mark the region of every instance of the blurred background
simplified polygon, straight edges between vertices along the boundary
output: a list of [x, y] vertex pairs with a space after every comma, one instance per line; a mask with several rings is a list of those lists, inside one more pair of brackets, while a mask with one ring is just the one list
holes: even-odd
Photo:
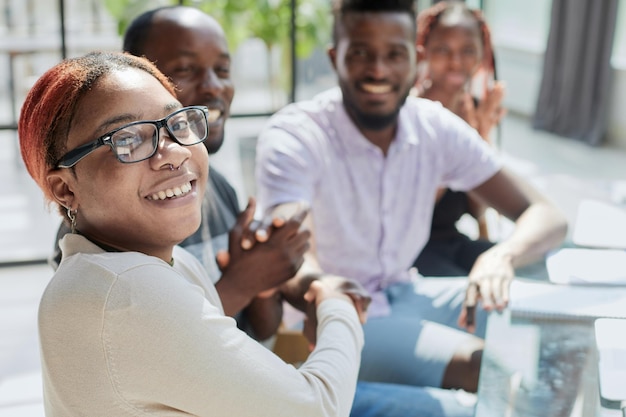
[[[269, 115], [289, 102], [307, 98], [335, 83], [335, 78], [325, 54], [330, 37], [330, 0], [215, 0], [211, 1], [145, 0], [2, 0], [0, 4], [0, 173], [3, 177], [0, 204], [0, 263], [42, 262], [48, 255], [59, 219], [55, 213], [49, 213], [30, 179], [25, 174], [18, 152], [16, 122], [24, 96], [37, 77], [62, 58], [80, 55], [92, 50], [121, 50], [121, 36], [130, 20], [145, 10], [164, 5], [183, 4], [200, 8], [217, 18], [225, 29], [233, 57], [231, 72], [236, 91], [227, 132], [227, 144], [213, 160], [233, 182], [242, 202], [254, 193], [253, 168], [256, 134]], [[492, 30], [498, 78], [506, 82], [505, 104], [509, 112], [500, 129], [498, 141], [503, 152], [519, 160], [518, 167], [578, 176], [585, 181], [626, 179], [626, 165], [620, 163], [626, 150], [626, 117], [621, 116], [626, 106], [626, 7], [617, 0], [598, 2], [587, 0], [467, 0], [469, 6], [482, 9]], [[586, 126], [564, 129], [556, 125], [534, 130], [532, 125], [545, 124], [536, 115], [549, 113], [544, 106], [538, 110], [542, 88], [546, 97], [558, 99], [555, 117], [580, 119], [581, 111], [590, 118]], [[570, 97], [549, 89], [548, 76], [562, 81], [561, 90], [568, 88]], [[554, 52], [570, 50], [573, 42], [581, 53], [570, 62], [567, 54]], [[549, 74], [544, 73], [551, 57], [564, 62]], [[615, 184], [593, 184], [612, 194]], [[419, 0], [418, 9], [429, 6], [431, 1]], [[578, 106], [574, 109], [563, 107], [563, 103]]]
[[[121, 35], [129, 21], [144, 11], [162, 5], [182, 4], [201, 8], [218, 19], [226, 30], [232, 57], [231, 73], [236, 89], [223, 148], [210, 160], [234, 185], [242, 203], [255, 192], [253, 179], [256, 136], [269, 115], [291, 101], [305, 99], [335, 84], [335, 77], [324, 52], [330, 38], [330, 0], [224, 0], [202, 1], [111, 0], [0, 0], [0, 403], [0, 417], [42, 416], [36, 330], [36, 313], [39, 297], [53, 272], [46, 264], [60, 220], [55, 210], [49, 210], [20, 160], [16, 123], [25, 94], [39, 75], [63, 58], [81, 55], [92, 50], [121, 50]], [[498, 78], [506, 82], [505, 106], [509, 111], [498, 130], [497, 143], [508, 166], [530, 180], [560, 206], [573, 224], [579, 202], [590, 197], [626, 208], [626, 3], [616, 0], [466, 0], [470, 7], [482, 9], [492, 32]], [[419, 0], [418, 9], [431, 5], [431, 0]], [[505, 234], [506, 222], [495, 221]]]

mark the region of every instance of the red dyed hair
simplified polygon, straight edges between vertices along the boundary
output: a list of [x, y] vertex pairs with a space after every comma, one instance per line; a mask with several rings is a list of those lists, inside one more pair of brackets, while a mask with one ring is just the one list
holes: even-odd
[[[66, 151], [67, 139], [75, 111], [82, 97], [87, 95], [99, 79], [115, 70], [133, 68], [145, 71], [156, 78], [174, 97], [176, 96], [174, 88], [167, 78], [148, 60], [123, 53], [113, 53], [93, 52], [82, 57], [65, 60], [50, 69], [39, 78], [28, 94], [22, 107], [18, 124], [18, 131], [21, 154], [28, 172], [42, 190], [46, 199], [53, 202], [53, 195], [46, 179], [48, 173], [56, 168], [57, 161]], [[65, 210], [60, 206], [61, 213]]]
[[[478, 71], [482, 70], [486, 72], [485, 83], [490, 79], [495, 79], [495, 68], [493, 50], [490, 31], [483, 14], [480, 10], [473, 9], [469, 9], [464, 2], [456, 1], [441, 1], [420, 12], [417, 17], [417, 28], [416, 45], [424, 47], [428, 41], [429, 35], [439, 22], [441, 17], [455, 8], [462, 8], [463, 15], [470, 19], [475, 20], [480, 32], [483, 49], [483, 55], [481, 65]], [[420, 74], [416, 84], [419, 88], [427, 74]], [[485, 84], [485, 90], [488, 85]]]

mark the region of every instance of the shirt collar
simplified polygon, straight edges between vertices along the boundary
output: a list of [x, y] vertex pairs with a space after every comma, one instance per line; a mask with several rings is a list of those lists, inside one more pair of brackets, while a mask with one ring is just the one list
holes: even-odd
[[[330, 124], [336, 127], [336, 134], [339, 140], [346, 144], [346, 152], [350, 154], [359, 154], [369, 152], [373, 149], [378, 150], [378, 147], [371, 143], [358, 129], [348, 114], [339, 93], [338, 97], [338, 101], [332, 110], [332, 116], [335, 122]], [[417, 145], [419, 141], [417, 134], [416, 127], [411, 121], [410, 113], [412, 106], [405, 102], [398, 115], [398, 126], [395, 137], [389, 149], [399, 147], [403, 150], [406, 146]]]
[[59, 241], [59, 245], [62, 251], [64, 259], [65, 258], [80, 252], [83, 253], [94, 254], [105, 253], [106, 251], [100, 247], [93, 243], [85, 237], [81, 235], [77, 234], [68, 233]]

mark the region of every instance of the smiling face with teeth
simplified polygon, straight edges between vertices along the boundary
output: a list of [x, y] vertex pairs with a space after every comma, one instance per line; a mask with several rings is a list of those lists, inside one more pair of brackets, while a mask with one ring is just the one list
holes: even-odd
[[223, 30], [213, 18], [192, 7], [175, 7], [160, 10], [154, 14], [150, 29], [146, 35], [140, 52], [153, 62], [166, 75], [173, 81], [177, 88], [177, 96], [183, 106], [202, 105], [209, 107], [209, 137], [204, 143], [210, 154], [217, 152], [223, 143], [224, 135], [224, 124], [228, 117], [234, 94], [234, 88], [230, 75], [230, 55]]
[[[73, 168], [56, 170], [52, 176], [58, 195], [63, 195], [63, 205], [77, 208], [77, 229], [84, 235], [96, 242], [122, 250], [143, 252], [170, 261], [172, 247], [196, 231], [200, 224], [202, 198], [208, 176], [208, 154], [202, 143], [190, 146], [182, 146], [172, 141], [163, 128], [156, 153], [150, 159], [128, 164], [120, 163], [109, 146], [102, 146], [77, 163]], [[70, 126], [66, 148], [71, 150], [125, 124], [140, 120], [156, 120], [166, 116], [182, 106], [156, 78], [137, 68], [111, 71], [97, 80], [92, 89], [80, 99]]]
[[398, 113], [415, 81], [416, 75], [415, 27], [410, 15], [406, 13], [392, 12], [353, 12], [344, 14], [337, 26], [336, 44], [329, 51], [329, 56], [337, 74], [339, 85], [342, 91], [344, 106], [352, 119], [361, 130], [380, 131], [395, 126]]

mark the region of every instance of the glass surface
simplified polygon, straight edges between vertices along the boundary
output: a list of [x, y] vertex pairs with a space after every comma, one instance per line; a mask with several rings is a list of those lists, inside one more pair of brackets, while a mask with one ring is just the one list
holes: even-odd
[[506, 311], [501, 314], [493, 313], [488, 320], [485, 348], [479, 385], [476, 417], [555, 417], [578, 416], [591, 417], [601, 415], [598, 391], [597, 352], [592, 321], [568, 321], [548, 319], [519, 319], [512, 316]]

